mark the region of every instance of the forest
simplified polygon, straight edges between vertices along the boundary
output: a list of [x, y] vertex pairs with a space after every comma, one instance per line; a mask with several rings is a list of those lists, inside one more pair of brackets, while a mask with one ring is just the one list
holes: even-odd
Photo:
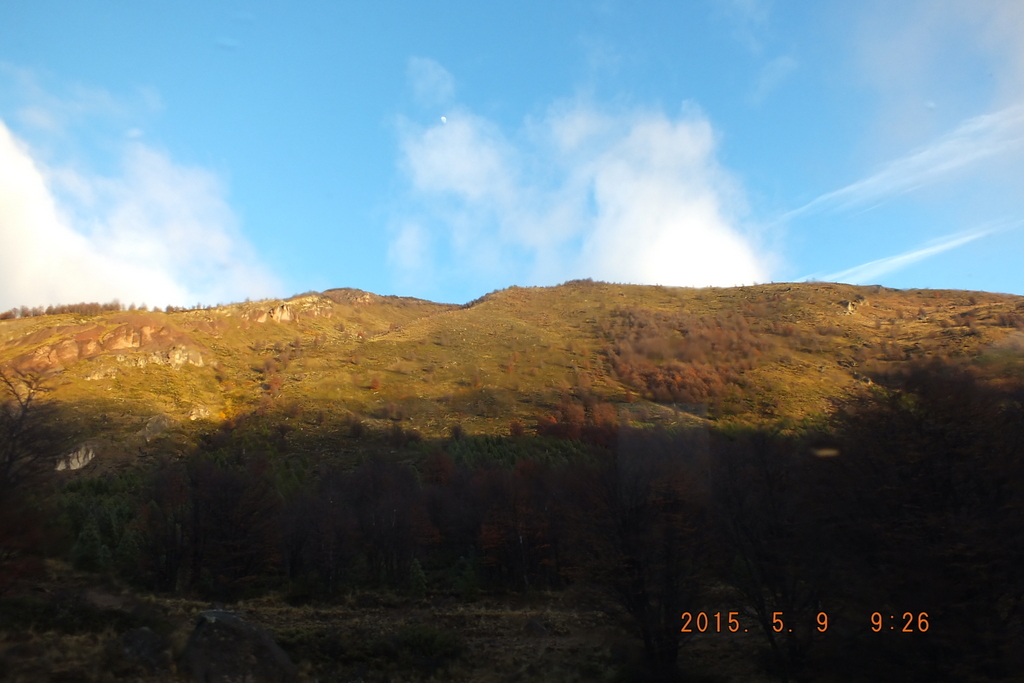
[[[349, 468], [289, 452], [252, 417], [225, 421], [182, 458], [162, 458], [121, 472], [91, 477], [60, 477], [48, 456], [66, 438], [58, 406], [45, 401], [46, 377], [4, 373], [5, 408], [0, 417], [0, 629], [35, 628], [45, 610], [37, 597], [18, 589], [59, 557], [77, 570], [152, 596], [187, 596], [225, 606], [273, 594], [289, 605], [328, 605], [362, 591], [425, 604], [439, 596], [465, 603], [527, 595], [569, 595], [577, 608], [601, 613], [636, 644], [632, 650], [574, 674], [580, 680], [731, 680], [725, 672], [691, 666], [692, 649], [743, 643], [728, 656], [750, 660], [765, 676], [779, 680], [1014, 680], [1023, 668], [1021, 607], [1024, 590], [1024, 381], [969, 362], [932, 359], [876, 376], [873, 388], [838, 405], [828, 421], [797, 430], [734, 426], [648, 427], [579, 391], [566, 391], [558, 407], [531, 426], [513, 421], [506, 436], [472, 436], [455, 429], [443, 439], [401, 439], [392, 433], [367, 433], [358, 421], [347, 428], [371, 445], [359, 464]], [[624, 335], [607, 351], [613, 365], [637, 385], [691, 403], [713, 399], [732, 383], [725, 372], [674, 380], [653, 379]], [[454, 663], [474, 658], [454, 632], [431, 632], [425, 658], [414, 659], [404, 676], [445, 680]], [[320, 639], [278, 636], [287, 652], [324, 676], [345, 676], [359, 656], [325, 646]], [[710, 343], [685, 352], [717, 365], [751, 362], [749, 353]], [[691, 324], [695, 338], [723, 327]], [[748, 332], [737, 322], [729, 331], [739, 338]], [[757, 637], [737, 640], [740, 630]]]

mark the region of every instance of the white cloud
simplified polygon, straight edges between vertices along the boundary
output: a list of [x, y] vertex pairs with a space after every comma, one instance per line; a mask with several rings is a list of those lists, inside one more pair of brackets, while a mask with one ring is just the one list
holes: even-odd
[[[405, 122], [401, 131], [402, 169], [407, 173], [413, 190], [413, 215], [396, 221], [402, 225], [413, 222], [430, 232], [430, 243], [448, 245], [451, 265], [465, 279], [488, 284], [546, 284], [575, 277], [591, 277], [603, 280], [688, 286], [731, 285], [768, 280], [767, 265], [738, 226], [746, 207], [739, 185], [715, 158], [715, 133], [706, 118], [693, 110], [673, 118], [656, 111], [609, 112], [578, 102], [555, 105], [541, 118], [527, 121], [516, 138], [510, 138], [490, 120], [459, 108], [448, 115], [448, 124], [419, 127]], [[391, 248], [394, 254], [406, 253], [410, 236], [400, 230]]]
[[978, 239], [1020, 224], [1019, 222], [984, 228], [932, 240], [924, 246], [901, 254], [876, 260], [836, 273], [824, 276], [824, 280], [832, 282], [845, 282], [855, 284], [866, 284], [877, 281], [880, 277], [899, 270], [925, 259], [964, 245]]
[[163, 153], [136, 141], [123, 146], [122, 174], [108, 178], [70, 167], [46, 167], [0, 120], [0, 309], [18, 305], [37, 305], [118, 299], [154, 305], [213, 303], [271, 294], [278, 286], [239, 233], [237, 220], [224, 197], [225, 190], [216, 176], [205, 169], [176, 164]]
[[1001, 155], [1019, 153], [1024, 146], [1024, 105], [1017, 104], [996, 112], [975, 117], [961, 123], [955, 130], [908, 155], [890, 162], [871, 175], [847, 186], [820, 196], [801, 207], [785, 214], [780, 222], [803, 214], [831, 210], [845, 210], [893, 197], [936, 182], [958, 170]]
[[407, 69], [407, 76], [417, 102], [422, 106], [427, 107], [448, 103], [454, 95], [454, 80], [450, 73], [433, 59], [420, 57], [411, 57]]
[[595, 211], [588, 232], [584, 237], [581, 262], [594, 270], [601, 279], [680, 285], [726, 285], [745, 284], [766, 279], [764, 269], [750, 246], [733, 227], [729, 210], [741, 200], [734, 183], [715, 161], [713, 131], [705, 118], [686, 118], [674, 121], [660, 115], [648, 115], [631, 123], [627, 134], [590, 164]]

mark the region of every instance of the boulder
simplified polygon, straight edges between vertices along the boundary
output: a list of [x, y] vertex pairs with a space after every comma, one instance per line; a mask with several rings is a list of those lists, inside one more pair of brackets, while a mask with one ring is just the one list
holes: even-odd
[[174, 421], [168, 416], [164, 414], [158, 414], [148, 420], [145, 427], [138, 432], [138, 436], [144, 438], [147, 443], [174, 426]]
[[288, 322], [293, 320], [294, 318], [292, 310], [290, 306], [286, 304], [274, 308], [269, 311], [269, 315], [271, 319], [277, 322]]
[[282, 304], [267, 310], [263, 310], [249, 315], [255, 315], [255, 321], [258, 323], [265, 323], [269, 319], [279, 323], [288, 322], [295, 320], [295, 315], [290, 305], [286, 304]]
[[193, 421], [201, 419], [205, 419], [210, 417], [210, 411], [207, 407], [203, 406], [194, 406], [189, 413], [189, 419]]
[[193, 348], [182, 346], [178, 346], [170, 349], [167, 353], [167, 361], [173, 369], [178, 369], [187, 363], [198, 367], [203, 367], [204, 363], [200, 352]]
[[281, 683], [297, 681], [299, 670], [266, 630], [249, 623], [234, 613], [221, 610], [210, 610], [201, 614], [183, 653], [184, 664], [191, 672], [194, 680], [200, 683], [227, 683], [237, 681], [249, 683]]
[[95, 449], [93, 445], [87, 444], [81, 444], [60, 459], [56, 466], [56, 471], [72, 470], [76, 470], [80, 469], [91, 462], [95, 456]]

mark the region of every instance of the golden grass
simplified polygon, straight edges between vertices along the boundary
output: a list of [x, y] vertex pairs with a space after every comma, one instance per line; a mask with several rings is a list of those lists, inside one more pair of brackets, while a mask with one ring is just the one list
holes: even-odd
[[[590, 394], [616, 404], [650, 399], [611, 374], [604, 351], [609, 342], [602, 332], [618, 310], [636, 307], [656, 315], [685, 311], [692, 316], [742, 315], [759, 336], [767, 329], [786, 330], [785, 335], [769, 335], [778, 349], [743, 376], [751, 385], [742, 397], [724, 400], [718, 419], [745, 422], [786, 419], [798, 421], [827, 412], [830, 400], [863, 386], [864, 370], [894, 363], [886, 357], [976, 356], [1014, 331], [1000, 324], [1000, 316], [1021, 314], [1024, 298], [979, 292], [896, 290], [825, 283], [779, 284], [721, 289], [695, 289], [575, 282], [548, 288], [511, 288], [490, 294], [466, 308], [376, 296], [361, 304], [356, 293], [335, 295], [336, 301], [308, 294], [289, 302], [265, 301], [169, 314], [149, 312], [109, 313], [91, 318], [67, 315], [0, 321], [0, 365], [44, 345], [58, 343], [69, 326], [97, 326], [107, 331], [134, 320], [165, 324], [180, 332], [184, 343], [202, 350], [204, 367], [132, 364], [139, 352], [128, 349], [73, 363], [63, 370], [53, 397], [86, 411], [93, 435], [123, 441], [125, 431], [137, 431], [146, 417], [162, 412], [174, 417], [186, 442], [221, 420], [261, 410], [268, 419], [279, 420], [285, 407], [298, 405], [301, 415], [323, 415], [327, 425], [353, 413], [372, 417], [391, 404], [407, 405], [401, 422], [428, 437], [443, 437], [455, 422], [471, 433], [505, 434], [513, 419], [531, 425], [567, 394]], [[252, 316], [287, 302], [300, 315], [297, 321], [256, 323]], [[488, 392], [500, 398], [494, 406], [473, 402], [472, 392]], [[189, 420], [189, 413], [198, 406], [209, 410], [209, 419]], [[839, 302], [865, 299], [847, 316]], [[87, 381], [86, 376], [108, 367], [110, 376]], [[105, 424], [90, 419], [106, 412]], [[768, 403], [756, 397], [771, 393]]]

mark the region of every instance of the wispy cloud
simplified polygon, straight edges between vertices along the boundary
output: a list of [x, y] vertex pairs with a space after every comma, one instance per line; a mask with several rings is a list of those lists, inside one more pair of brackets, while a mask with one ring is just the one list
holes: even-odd
[[[423, 127], [404, 120], [400, 126], [400, 166], [409, 179], [412, 193], [407, 213], [397, 217], [390, 262], [406, 281], [416, 281], [415, 267], [485, 285], [516, 283], [549, 283], [575, 277], [592, 277], [611, 281], [676, 285], [731, 285], [768, 280], [768, 267], [739, 225], [746, 206], [739, 183], [716, 160], [716, 135], [709, 121], [692, 107], [674, 118], [653, 110], [606, 111], [581, 100], [554, 104], [543, 116], [529, 120], [511, 136], [492, 121], [460, 107], [450, 107], [446, 123]], [[436, 245], [427, 263], [419, 260], [410, 245]]]
[[766, 0], [717, 0], [714, 4], [716, 13], [724, 16], [733, 26], [733, 37], [755, 54], [760, 53], [762, 48], [762, 35], [769, 22], [770, 14], [770, 3]]
[[842, 271], [817, 278], [832, 282], [844, 282], [854, 284], [869, 284], [888, 274], [899, 270], [933, 256], [962, 246], [981, 238], [1021, 225], [1024, 221], [1002, 223], [994, 226], [989, 226], [932, 240], [922, 247], [897, 255], [876, 260]]
[[454, 80], [450, 73], [433, 59], [421, 57], [414, 57], [409, 60], [407, 68], [407, 77], [412, 88], [415, 99], [422, 106], [428, 107], [448, 103], [454, 95]]
[[[239, 222], [227, 200], [226, 186], [218, 176], [205, 168], [177, 163], [165, 152], [142, 142], [139, 133], [103, 141], [101, 147], [114, 150], [116, 172], [98, 173], [84, 160], [55, 159], [52, 151], [43, 156], [0, 121], [0, 309], [18, 305], [42, 305], [118, 298], [152, 305], [210, 303], [276, 294], [279, 286], [241, 234]], [[78, 135], [73, 123], [76, 106], [47, 107], [55, 98], [51, 96], [28, 101], [27, 106], [52, 114], [58, 129], [34, 127], [34, 134], [44, 140]]]
[[950, 133], [939, 138], [929, 145], [885, 165], [874, 174], [840, 189], [822, 195], [801, 207], [784, 214], [777, 222], [783, 222], [799, 216], [818, 212], [847, 210], [888, 199], [936, 182], [960, 169], [997, 156], [1019, 151], [1024, 145], [1024, 104], [1017, 104], [995, 112], [968, 119]]
[[760, 72], [750, 97], [751, 102], [756, 105], [760, 104], [788, 78], [798, 66], [797, 60], [788, 56], [781, 56], [767, 63]]

